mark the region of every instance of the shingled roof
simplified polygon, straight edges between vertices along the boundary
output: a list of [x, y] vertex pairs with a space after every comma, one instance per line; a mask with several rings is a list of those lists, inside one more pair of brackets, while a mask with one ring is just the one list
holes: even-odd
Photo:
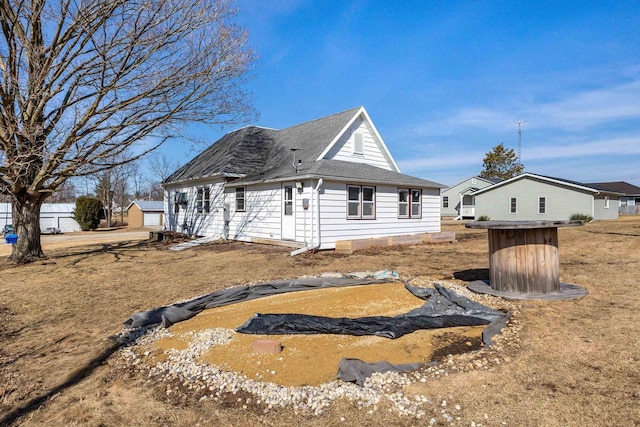
[[623, 181], [618, 181], [616, 182], [610, 182], [590, 183], [585, 185], [592, 186], [596, 186], [605, 190], [631, 196], [640, 196], [640, 187], [631, 184]]
[[[280, 130], [251, 126], [230, 132], [167, 178], [164, 184], [189, 181], [216, 176], [231, 178], [239, 178], [233, 184], [245, 184], [295, 178], [299, 179], [316, 177], [331, 178], [358, 179], [363, 181], [380, 182], [442, 188], [440, 184], [364, 164], [324, 159], [318, 160], [322, 153], [340, 134], [362, 108], [358, 107], [335, 114], [296, 125]], [[295, 159], [299, 166], [297, 172], [293, 166], [292, 149], [295, 149]]]

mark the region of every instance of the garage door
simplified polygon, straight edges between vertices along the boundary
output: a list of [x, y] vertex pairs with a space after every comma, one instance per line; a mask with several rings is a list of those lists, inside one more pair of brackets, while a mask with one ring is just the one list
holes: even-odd
[[159, 226], [161, 225], [160, 220], [160, 214], [156, 213], [144, 213], [143, 224], [145, 226]]
[[68, 232], [81, 231], [81, 228], [74, 218], [70, 217], [59, 217], [58, 220], [58, 227], [64, 234], [64, 232]]
[[40, 217], [40, 230], [44, 230], [48, 227], [55, 227], [56, 225], [54, 221], [56, 219], [53, 217]]

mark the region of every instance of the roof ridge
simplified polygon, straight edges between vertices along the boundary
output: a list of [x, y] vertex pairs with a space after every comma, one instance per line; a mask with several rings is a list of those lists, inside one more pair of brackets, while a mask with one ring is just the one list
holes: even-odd
[[343, 111], [331, 114], [318, 118], [299, 123], [279, 130], [280, 131], [288, 130], [296, 127], [306, 125], [315, 122], [323, 120], [346, 113], [352, 111], [354, 112], [363, 108], [365, 107], [361, 106], [357, 106], [359, 107], [354, 107]]

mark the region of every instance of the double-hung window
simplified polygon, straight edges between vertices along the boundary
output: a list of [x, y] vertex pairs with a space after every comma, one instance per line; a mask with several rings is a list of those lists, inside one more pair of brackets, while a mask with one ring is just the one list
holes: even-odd
[[510, 199], [510, 213], [512, 214], [516, 214], [517, 212], [517, 198], [513, 197], [511, 198]]
[[245, 211], [246, 207], [245, 202], [245, 187], [237, 187], [235, 191], [236, 207], [236, 211], [240, 212]]
[[207, 185], [207, 187], [202, 187], [197, 189], [196, 202], [196, 208], [198, 213], [209, 213], [210, 209], [210, 189]]
[[448, 208], [449, 206], [449, 200], [448, 196], [443, 196], [443, 208]]
[[[398, 189], [398, 218], [421, 218], [421, 204], [422, 200], [421, 199], [422, 191], [414, 189]], [[448, 204], [448, 198], [447, 200], [447, 206]]]
[[347, 185], [347, 219], [375, 219], [375, 187], [368, 186]]
[[538, 202], [538, 213], [541, 214], [546, 214], [546, 197], [539, 197]]

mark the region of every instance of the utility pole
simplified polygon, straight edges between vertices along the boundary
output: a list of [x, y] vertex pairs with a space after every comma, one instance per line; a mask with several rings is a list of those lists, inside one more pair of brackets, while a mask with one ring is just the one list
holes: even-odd
[[517, 150], [518, 164], [521, 165], [522, 165], [521, 156], [521, 135], [522, 137], [521, 127], [523, 122], [524, 121], [520, 120], [518, 122], [518, 146]]

